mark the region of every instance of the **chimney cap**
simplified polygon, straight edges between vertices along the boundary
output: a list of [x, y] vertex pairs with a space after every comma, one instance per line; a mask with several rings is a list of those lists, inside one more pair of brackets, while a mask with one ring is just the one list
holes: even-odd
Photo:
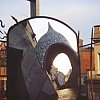
[[96, 25], [93, 27], [100, 27], [100, 25]]
[[36, 2], [36, 0], [26, 0], [32, 2]]

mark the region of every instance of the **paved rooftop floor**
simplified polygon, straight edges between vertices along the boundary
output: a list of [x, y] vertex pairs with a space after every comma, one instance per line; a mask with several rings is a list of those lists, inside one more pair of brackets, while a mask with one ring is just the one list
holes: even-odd
[[77, 93], [72, 89], [64, 89], [62, 90], [57, 90], [57, 91], [59, 98], [58, 100], [76, 100], [77, 96]]

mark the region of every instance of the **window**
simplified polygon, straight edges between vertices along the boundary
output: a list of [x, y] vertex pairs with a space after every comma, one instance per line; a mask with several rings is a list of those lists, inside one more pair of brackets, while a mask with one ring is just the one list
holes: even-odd
[[100, 75], [100, 53], [98, 53], [97, 64], [97, 71]]
[[6, 67], [0, 67], [0, 75], [6, 75]]
[[99, 56], [98, 59], [99, 71], [100, 69], [100, 53], [97, 55]]
[[98, 31], [100, 31], [100, 27], [98, 27]]

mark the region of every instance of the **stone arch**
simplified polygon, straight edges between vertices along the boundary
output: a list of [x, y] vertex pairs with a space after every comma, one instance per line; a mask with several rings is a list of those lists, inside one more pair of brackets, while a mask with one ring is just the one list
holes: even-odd
[[[8, 48], [11, 47], [11, 48], [14, 53], [12, 54], [12, 52], [11, 55], [15, 57], [11, 58], [15, 61], [12, 63], [12, 61], [9, 57], [10, 62], [8, 61], [11, 65], [7, 65], [9, 70], [9, 71], [8, 75], [7, 73], [8, 81], [7, 85], [10, 85], [7, 87], [12, 87], [12, 83], [14, 87], [15, 88], [9, 88], [7, 92], [11, 94], [7, 95], [10, 97], [13, 96], [13, 99], [15, 96], [21, 98], [20, 100], [22, 100], [22, 98], [28, 99], [34, 99], [38, 97], [38, 98], [40, 97], [41, 98], [42, 96], [37, 97], [39, 96], [37, 95], [41, 92], [41, 94], [41, 95], [46, 93], [47, 95], [51, 96], [51, 94], [56, 94], [56, 92], [52, 85], [50, 80], [46, 72], [46, 71], [43, 70], [47, 64], [49, 60], [50, 54], [53, 56], [54, 55], [55, 55], [53, 58], [54, 60], [55, 56], [61, 52], [65, 52], [66, 51], [67, 56], [69, 52], [72, 55], [69, 55], [72, 62], [72, 66], [76, 65], [77, 67], [75, 67], [77, 71], [78, 71], [78, 63], [76, 64], [73, 62], [78, 62], [77, 59], [77, 55], [71, 47], [67, 40], [66, 39], [63, 35], [57, 32], [51, 27], [49, 27], [48, 31], [38, 42], [35, 48], [32, 47], [31, 42], [30, 40], [29, 42], [29, 37], [27, 36], [25, 28], [22, 27], [26, 27], [22, 22], [26, 22], [24, 24], [28, 21], [26, 20], [33, 19], [31, 18], [30, 18], [23, 21], [22, 21], [10, 28], [8, 33], [10, 33], [8, 39], [9, 40], [8, 45], [9, 43]], [[78, 72], [77, 73], [74, 69], [73, 72], [70, 77], [69, 81], [66, 83], [66, 87], [77, 88], [78, 86]], [[48, 17], [41, 17], [34, 17], [36, 18], [43, 18], [52, 19], [59, 22], [63, 24], [73, 31], [75, 33], [71, 27], [70, 27], [66, 24], [56, 19]], [[15, 54], [19, 55], [17, 54], [21, 53], [21, 57], [19, 56], [21, 60], [18, 64], [21, 64], [16, 67], [17, 65], [16, 59], [15, 60], [13, 58], [16, 58], [17, 55], [12, 55]], [[15, 68], [15, 70], [13, 70], [12, 71], [11, 64], [13, 68]], [[54, 53], [49, 53], [53, 51], [52, 50], [56, 51]], [[16, 68], [18, 68], [18, 71], [20, 72], [16, 72]], [[18, 91], [14, 91], [16, 87], [17, 90], [18, 88]], [[14, 81], [13, 79], [12, 79], [15, 74]], [[20, 93], [23, 94], [24, 95], [20, 96]], [[25, 53], [24, 57], [23, 58], [23, 53]], [[43, 64], [47, 61], [46, 65]], [[19, 53], [18, 53], [16, 49], [18, 49]], [[8, 49], [8, 52], [12, 50], [10, 50]], [[19, 70], [19, 67], [20, 67], [21, 70]], [[42, 91], [41, 91], [41, 87], [42, 87]], [[10, 58], [11, 56], [10, 55], [9, 56]], [[40, 67], [43, 66], [43, 68]], [[21, 85], [18, 84], [22, 83], [21, 84]], [[22, 40], [21, 42], [19, 41]], [[34, 62], [34, 67], [33, 65]], [[75, 76], [74, 78], [72, 77]], [[56, 50], [57, 48], [57, 52]], [[8, 54], [10, 53], [6, 53]], [[18, 81], [17, 79], [18, 77]], [[11, 81], [13, 80], [13, 82]], [[41, 83], [40, 81], [41, 79]], [[17, 44], [19, 45], [16, 45]], [[68, 53], [67, 52], [68, 50]], [[12, 80], [9, 80], [10, 79]], [[20, 88], [21, 87], [23, 88]], [[19, 91], [20, 89], [20, 92]], [[11, 92], [8, 92], [9, 91]], [[21, 92], [22, 90], [22, 93]], [[28, 97], [25, 97], [26, 96]]]
[[38, 54], [39, 59], [42, 66], [43, 66], [44, 58], [46, 52], [50, 46], [54, 44], [59, 43], [65, 44], [71, 47], [69, 43], [63, 35], [54, 30], [50, 24], [48, 24], [48, 29], [47, 33], [44, 34], [39, 40], [36, 46], [36, 50]]
[[69, 57], [72, 67], [72, 72], [70, 76], [68, 81], [66, 82], [65, 87], [66, 88], [78, 88], [78, 81], [79, 73], [78, 75], [79, 69], [78, 59], [77, 54], [73, 51], [74, 50], [69, 47], [69, 46], [62, 43], [56, 43], [52, 45], [48, 48], [48, 49], [45, 54], [43, 65], [43, 68], [49, 72], [53, 61], [58, 54], [60, 53], [64, 53]]
[[69, 78], [69, 79], [65, 85], [66, 89], [67, 87], [70, 88], [77, 88], [78, 90], [79, 81], [78, 83], [79, 79], [78, 81], [79, 77], [79, 68], [78, 57], [77, 53], [73, 50], [69, 43], [63, 35], [54, 30], [50, 24], [48, 24], [48, 29], [47, 33], [42, 36], [38, 42], [36, 48], [37, 54], [38, 52], [38, 57], [42, 66], [42, 67], [44, 70], [49, 72], [51, 65], [56, 56], [60, 53], [65, 53], [69, 58], [71, 62], [72, 68], [72, 72]]

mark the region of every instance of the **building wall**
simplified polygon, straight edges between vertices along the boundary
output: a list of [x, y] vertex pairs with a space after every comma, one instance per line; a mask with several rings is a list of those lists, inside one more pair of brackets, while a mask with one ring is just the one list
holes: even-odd
[[[99, 42], [95, 44], [94, 43], [94, 48], [95, 62], [95, 70], [96, 74], [100, 74], [100, 25], [96, 25], [98, 26], [94, 26], [94, 35], [95, 41], [93, 42]], [[99, 40], [98, 41], [98, 39], [99, 39]]]
[[[93, 39], [94, 37], [94, 42], [96, 42], [94, 45], [94, 49], [91, 51], [93, 51], [92, 56], [92, 63], [93, 69], [95, 69], [96, 74], [100, 74], [100, 25], [96, 25], [98, 26], [94, 26], [94, 34]], [[86, 69], [89, 69], [90, 67], [90, 48], [85, 48], [81, 47], [80, 50], [80, 58], [81, 68], [82, 70], [81, 71], [82, 73], [86, 73]], [[83, 42], [80, 38], [80, 40], [79, 43], [80, 41], [79, 45], [82, 46], [83, 44], [82, 45]]]
[[[82, 49], [81, 49], [80, 53], [80, 57], [81, 69], [83, 70], [81, 70], [83, 74], [86, 74], [87, 69], [90, 69], [90, 48], [84, 48]], [[94, 49], [92, 52], [92, 66], [94, 70]]]
[[7, 43], [4, 42], [0, 43], [0, 96], [2, 96], [0, 97], [5, 96], [6, 86], [6, 79], [7, 81], [6, 74], [6, 44]]

